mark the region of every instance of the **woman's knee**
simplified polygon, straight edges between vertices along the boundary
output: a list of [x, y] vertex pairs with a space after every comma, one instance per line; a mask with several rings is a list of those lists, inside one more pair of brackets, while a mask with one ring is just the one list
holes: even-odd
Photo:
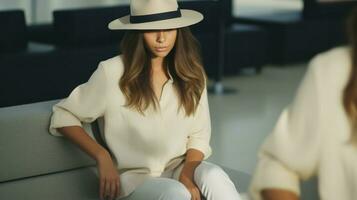
[[195, 181], [198, 182], [203, 182], [207, 184], [213, 183], [217, 183], [217, 181], [219, 182], [220, 180], [229, 178], [225, 171], [220, 167], [214, 164], [207, 162], [203, 161], [196, 169], [194, 176], [195, 176]]
[[208, 199], [240, 199], [239, 194], [234, 184], [227, 174], [222, 168], [217, 165], [207, 162], [203, 162], [196, 168], [195, 175], [195, 181], [201, 190], [204, 196]]
[[178, 181], [172, 179], [162, 178], [160, 179], [158, 179], [158, 181], [162, 181], [162, 187], [157, 189], [161, 190], [160, 191], [160, 197], [157, 199], [162, 200], [190, 200], [191, 198], [191, 196], [189, 192], [183, 184]]
[[141, 200], [190, 200], [191, 196], [189, 192], [183, 184], [178, 181], [172, 179], [166, 178], [151, 178], [147, 180], [135, 190], [128, 200], [130, 199]]

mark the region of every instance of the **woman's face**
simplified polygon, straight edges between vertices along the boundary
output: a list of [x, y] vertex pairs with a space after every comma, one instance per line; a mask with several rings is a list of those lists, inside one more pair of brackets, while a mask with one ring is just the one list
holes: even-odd
[[176, 39], [177, 33], [177, 29], [167, 29], [163, 30], [149, 30], [144, 32], [143, 37], [144, 35], [144, 40], [147, 47], [151, 52], [154, 58], [155, 57], [160, 57], [165, 58], [163, 57], [167, 56], [174, 46]]

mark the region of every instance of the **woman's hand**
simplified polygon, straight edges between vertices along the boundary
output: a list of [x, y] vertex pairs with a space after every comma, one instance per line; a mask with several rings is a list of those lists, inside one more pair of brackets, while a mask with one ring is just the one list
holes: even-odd
[[196, 168], [200, 163], [199, 161], [193, 161], [191, 162], [185, 162], [184, 166], [181, 172], [179, 179], [180, 182], [183, 183], [190, 193], [191, 195], [191, 200], [201, 200], [201, 194], [199, 189], [195, 183], [194, 180], [194, 172]]
[[187, 188], [191, 195], [191, 200], [201, 200], [200, 190], [199, 189], [196, 185], [192, 179], [193, 178], [188, 177], [184, 172], [182, 173], [181, 174], [179, 180], [182, 184], [184, 184], [186, 188]]
[[119, 175], [115, 166], [114, 165], [110, 155], [107, 151], [104, 151], [98, 156], [97, 161], [98, 173], [99, 171], [100, 187], [99, 189], [100, 193], [100, 199], [103, 200], [106, 198], [111, 200], [119, 196], [120, 190], [120, 182]]
[[280, 189], [265, 189], [261, 191], [261, 195], [264, 200], [297, 200], [300, 198], [294, 193], [286, 190]]
[[179, 178], [179, 181], [184, 184], [186, 188], [187, 188], [191, 195], [191, 200], [201, 200], [201, 194], [199, 189], [195, 183], [194, 180], [194, 174], [195, 170], [200, 164], [204, 156], [203, 153], [198, 150], [194, 149], [188, 149], [186, 155], [186, 159]]

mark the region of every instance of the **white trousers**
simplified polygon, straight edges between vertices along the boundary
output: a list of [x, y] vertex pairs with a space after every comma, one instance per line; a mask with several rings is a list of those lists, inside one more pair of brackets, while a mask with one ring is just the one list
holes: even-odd
[[[200, 165], [196, 169], [194, 175], [194, 180], [203, 195], [202, 200], [242, 200], [234, 184], [227, 175], [222, 168], [212, 163], [206, 161], [202, 161]], [[172, 177], [168, 177], [164, 175], [161, 177], [150, 178], [144, 182], [144, 183], [137, 187], [133, 193], [122, 199], [125, 200], [191, 200], [191, 195], [184, 185]]]

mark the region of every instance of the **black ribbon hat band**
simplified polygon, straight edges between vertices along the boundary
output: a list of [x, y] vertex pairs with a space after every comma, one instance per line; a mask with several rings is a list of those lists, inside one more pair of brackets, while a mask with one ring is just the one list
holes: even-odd
[[179, 7], [176, 11], [172, 11], [160, 13], [154, 14], [145, 15], [135, 16], [130, 15], [130, 23], [140, 23], [151, 22], [156, 21], [169, 19], [181, 17], [181, 13]]

